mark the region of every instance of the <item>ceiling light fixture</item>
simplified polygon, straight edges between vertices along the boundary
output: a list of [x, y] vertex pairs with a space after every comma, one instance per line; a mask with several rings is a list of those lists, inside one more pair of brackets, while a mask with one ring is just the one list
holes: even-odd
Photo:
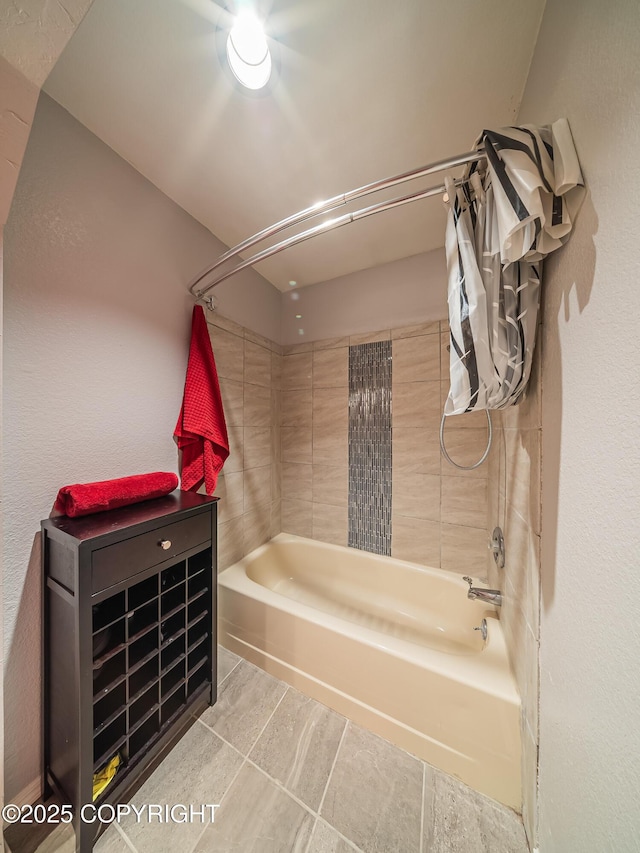
[[263, 88], [268, 82], [271, 76], [272, 62], [270, 51], [261, 23], [251, 12], [243, 11], [236, 18], [227, 38], [226, 47], [227, 60], [232, 71], [237, 80], [248, 89], [255, 90]]

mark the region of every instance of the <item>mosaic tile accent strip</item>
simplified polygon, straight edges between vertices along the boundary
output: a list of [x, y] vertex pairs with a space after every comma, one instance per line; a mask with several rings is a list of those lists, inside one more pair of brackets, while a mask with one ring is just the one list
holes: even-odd
[[349, 513], [348, 542], [349, 546], [384, 555], [391, 555], [392, 458], [391, 381], [392, 358], [391, 341], [387, 340], [349, 347], [349, 423], [348, 427], [349, 449]]

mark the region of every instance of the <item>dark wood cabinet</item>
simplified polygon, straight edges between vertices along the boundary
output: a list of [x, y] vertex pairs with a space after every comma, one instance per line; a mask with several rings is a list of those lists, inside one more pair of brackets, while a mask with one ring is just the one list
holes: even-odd
[[[81, 819], [83, 805], [126, 802], [206, 706], [216, 701], [216, 619], [217, 499], [179, 490], [166, 497], [76, 519], [61, 517], [43, 521], [43, 579], [44, 741], [45, 787], [73, 807], [77, 852], [90, 852], [102, 826]], [[117, 773], [102, 794], [93, 801], [93, 775], [118, 754], [121, 763]]]

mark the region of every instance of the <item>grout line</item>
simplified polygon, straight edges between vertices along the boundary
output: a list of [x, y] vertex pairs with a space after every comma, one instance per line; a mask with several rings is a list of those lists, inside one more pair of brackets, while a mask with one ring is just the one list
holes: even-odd
[[265, 724], [251, 745], [246, 754], [233, 744], [213, 728], [206, 723], [199, 717], [197, 719], [201, 724], [236, 752], [244, 759], [248, 759], [249, 755], [264, 732], [280, 704], [289, 690], [290, 689], [287, 685], [283, 694], [278, 701]]
[[[325, 819], [320, 816], [319, 812], [324, 802], [326, 792], [349, 722], [346, 718], [345, 724], [341, 739], [334, 760], [318, 811], [315, 811], [284, 786], [280, 781], [269, 774], [249, 757], [243, 755], [241, 751], [200, 719], [197, 719], [200, 723], [244, 759], [238, 771], [229, 785], [220, 801], [221, 805], [229, 792], [241, 770], [245, 765], [249, 765], [265, 776], [278, 788], [317, 820], [321, 820], [325, 824], [354, 850], [362, 853], [358, 847]], [[313, 830], [310, 842], [313, 836]]]
[[247, 759], [271, 721], [279, 706], [291, 688], [285, 684], [286, 688], [263, 727], [252, 744], [246, 755]]
[[322, 809], [333, 773], [336, 765], [337, 761], [346, 733], [350, 721], [345, 718], [345, 724], [337, 750], [330, 770], [322, 797], [318, 807], [318, 816]]
[[318, 822], [318, 818], [316, 817], [312, 830], [310, 834], [309, 839], [304, 849], [303, 853], [308, 853], [314, 838]]
[[[321, 817], [319, 813], [315, 811], [284, 786], [281, 782], [273, 777], [248, 757], [245, 762], [254, 767], [261, 775], [266, 776], [268, 780], [316, 819], [316, 823], [319, 820], [331, 828], [331, 830], [335, 833], [352, 848], [360, 853], [360, 849], [351, 841], [325, 819]], [[310, 837], [310, 844], [312, 839]]]
[[112, 825], [115, 825], [116, 831], [120, 834], [122, 838], [125, 843], [133, 853], [139, 853], [133, 844], [133, 843], [129, 838], [118, 822], [116, 822]]
[[[222, 796], [218, 805], [221, 805], [227, 795], [238, 777], [246, 762], [244, 758], [240, 763], [238, 770], [234, 775]], [[202, 832], [200, 833], [191, 849], [191, 853], [198, 847], [205, 833], [212, 824], [211, 821], [204, 825]], [[214, 824], [215, 822], [215, 813], [214, 815]]]
[[[247, 759], [243, 757], [243, 759], [241, 762], [237, 771], [231, 780], [224, 793], [220, 799], [220, 806], [224, 802], [240, 773], [244, 767], [247, 762]], [[230, 746], [232, 744], [226, 744]], [[239, 751], [235, 750], [240, 754]]]
[[236, 668], [242, 659], [240, 657], [239, 659], [234, 665], [230, 671], [225, 676], [217, 685], [217, 688], [221, 688], [224, 683], [229, 677]]
[[315, 830], [318, 823], [322, 823], [324, 825], [329, 827], [331, 831], [337, 835], [342, 841], [348, 845], [350, 849], [356, 851], [356, 853], [363, 853], [362, 849], [358, 847], [355, 843], [341, 833], [331, 824], [325, 819], [319, 816], [318, 816], [311, 836], [307, 847], [304, 853], [308, 853], [315, 834]]

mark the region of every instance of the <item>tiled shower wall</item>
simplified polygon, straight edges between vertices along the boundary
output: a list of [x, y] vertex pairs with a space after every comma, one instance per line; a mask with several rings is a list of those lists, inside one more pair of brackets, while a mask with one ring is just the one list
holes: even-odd
[[288, 532], [342, 545], [347, 545], [348, 508], [348, 338], [285, 347], [282, 376], [282, 529]]
[[[538, 666], [541, 414], [538, 346], [528, 396], [519, 407], [492, 413], [495, 441], [487, 463], [470, 473], [457, 470], [440, 457], [438, 430], [448, 386], [448, 324], [441, 322], [284, 347], [261, 337], [217, 315], [206, 314], [220, 381], [232, 450], [215, 493], [220, 496], [219, 561], [220, 571], [281, 530], [341, 545], [348, 545], [349, 457], [349, 347], [376, 341], [391, 341], [392, 362], [392, 556], [488, 579], [505, 593], [501, 617], [511, 661], [523, 703], [522, 719], [524, 819], [530, 841], [534, 837], [538, 739]], [[481, 456], [486, 445], [486, 416], [482, 412], [447, 418], [445, 441], [450, 455], [462, 464], [471, 464]], [[498, 524], [504, 529], [506, 548], [506, 569], [498, 571], [487, 551], [488, 531]]]
[[348, 431], [349, 459], [349, 509], [348, 546], [383, 555], [391, 556], [392, 458], [391, 374], [391, 340], [384, 340], [349, 347], [349, 412]]
[[280, 531], [280, 383], [282, 368], [282, 350], [281, 346], [236, 324], [217, 314], [207, 311], [207, 321], [219, 378], [230, 444], [230, 454], [219, 477], [216, 493], [219, 498], [219, 571], [227, 567]]
[[[448, 388], [448, 324], [437, 322], [330, 340], [310, 342], [284, 348], [282, 390], [282, 530], [342, 545], [348, 545], [348, 411], [349, 347], [377, 341], [390, 341], [392, 354], [392, 556], [454, 571], [485, 577], [487, 572], [487, 464], [472, 472], [460, 472], [441, 459], [438, 434], [442, 407]], [[486, 417], [480, 413], [447, 419], [446, 444], [451, 456], [465, 465], [480, 458], [486, 443]]]
[[498, 570], [491, 560], [489, 564], [489, 579], [491, 584], [504, 592], [501, 619], [511, 663], [522, 701], [523, 797], [523, 819], [531, 848], [536, 847], [535, 830], [537, 794], [539, 644], [541, 501], [541, 391], [540, 380], [541, 338], [539, 334], [527, 396], [519, 406], [493, 413], [495, 449], [489, 460], [489, 527], [499, 525], [504, 531], [506, 557], [504, 570]]

